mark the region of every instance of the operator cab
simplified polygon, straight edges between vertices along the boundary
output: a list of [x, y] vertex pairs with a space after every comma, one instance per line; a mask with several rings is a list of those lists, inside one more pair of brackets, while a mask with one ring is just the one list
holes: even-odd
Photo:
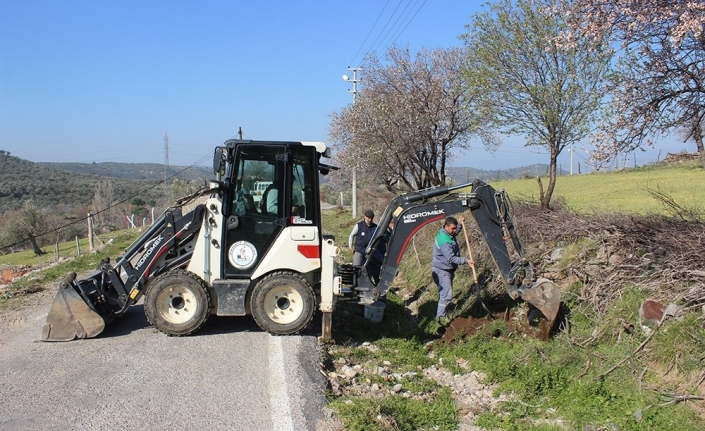
[[[298, 142], [276, 142], [230, 140], [222, 147], [216, 149], [215, 158], [223, 160], [222, 154], [226, 154], [227, 166], [222, 180], [229, 186], [224, 188], [223, 207], [226, 223], [222, 243], [226, 254], [223, 278], [249, 278], [257, 268], [261, 260], [284, 229], [291, 226], [308, 226], [320, 230], [319, 186], [318, 182], [319, 160], [322, 155], [329, 155], [323, 144], [310, 144]], [[214, 160], [217, 174], [219, 164]]]

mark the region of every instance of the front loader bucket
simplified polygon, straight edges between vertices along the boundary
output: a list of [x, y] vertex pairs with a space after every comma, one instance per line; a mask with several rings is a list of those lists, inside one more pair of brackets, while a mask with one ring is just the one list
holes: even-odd
[[545, 316], [547, 320], [552, 321], [556, 319], [560, 306], [560, 292], [556, 285], [550, 280], [543, 278], [538, 278], [529, 289], [522, 291], [520, 295], [522, 299], [537, 308]]
[[73, 282], [63, 281], [60, 285], [56, 296], [47, 316], [41, 335], [41, 341], [71, 341], [75, 339], [91, 338], [101, 333], [105, 327], [105, 321], [100, 315], [90, 308], [73, 286]]

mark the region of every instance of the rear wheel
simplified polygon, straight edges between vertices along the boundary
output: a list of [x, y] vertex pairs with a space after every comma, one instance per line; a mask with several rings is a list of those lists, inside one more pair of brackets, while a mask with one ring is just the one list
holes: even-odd
[[149, 322], [161, 331], [169, 335], [178, 336], [188, 335], [198, 330], [207, 320], [210, 310], [210, 297], [207, 289], [202, 280], [192, 273], [181, 270], [177, 270], [162, 275], [149, 284], [145, 297], [144, 306], [146, 315]]
[[296, 333], [304, 329], [311, 320], [315, 310], [315, 296], [312, 288], [302, 277], [297, 274], [289, 272], [278, 272], [270, 275], [261, 280], [254, 288], [250, 300], [251, 311], [254, 319], [260, 328], [274, 334], [289, 334]]

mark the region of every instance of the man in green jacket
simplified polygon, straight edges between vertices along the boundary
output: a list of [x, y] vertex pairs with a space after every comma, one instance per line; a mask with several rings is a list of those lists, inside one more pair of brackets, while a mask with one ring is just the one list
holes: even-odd
[[[434, 242], [431, 266], [432, 266], [432, 277], [438, 288], [439, 292], [439, 298], [437, 307], [436, 318], [439, 322], [446, 317], [446, 309], [452, 300], [453, 296], [453, 290], [452, 286], [454, 277], [454, 273], [459, 265], [471, 264], [468, 259], [460, 256], [459, 247], [456, 237], [462, 227], [458, 225], [458, 220], [453, 217], [448, 217], [443, 226], [438, 233]], [[462, 214], [459, 218], [461, 223], [465, 223], [465, 218]]]

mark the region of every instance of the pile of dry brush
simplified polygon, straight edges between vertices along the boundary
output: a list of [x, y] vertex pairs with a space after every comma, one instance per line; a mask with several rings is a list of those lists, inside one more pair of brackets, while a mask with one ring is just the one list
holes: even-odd
[[560, 208], [545, 213], [535, 205], [519, 202], [515, 204], [514, 218], [523, 243], [531, 246], [527, 252], [533, 261], [539, 252], [545, 263], [556, 247], [564, 247], [583, 238], [589, 238], [593, 245], [578, 253], [571, 266], [563, 269], [583, 282], [581, 297], [591, 301], [597, 310], [603, 310], [612, 298], [619, 296], [624, 289], [636, 286], [650, 290], [652, 298], [668, 302], [676, 302], [687, 310], [705, 305], [705, 224], [695, 218], [668, 217], [656, 215], [602, 214], [590, 216], [578, 215], [571, 211]]

